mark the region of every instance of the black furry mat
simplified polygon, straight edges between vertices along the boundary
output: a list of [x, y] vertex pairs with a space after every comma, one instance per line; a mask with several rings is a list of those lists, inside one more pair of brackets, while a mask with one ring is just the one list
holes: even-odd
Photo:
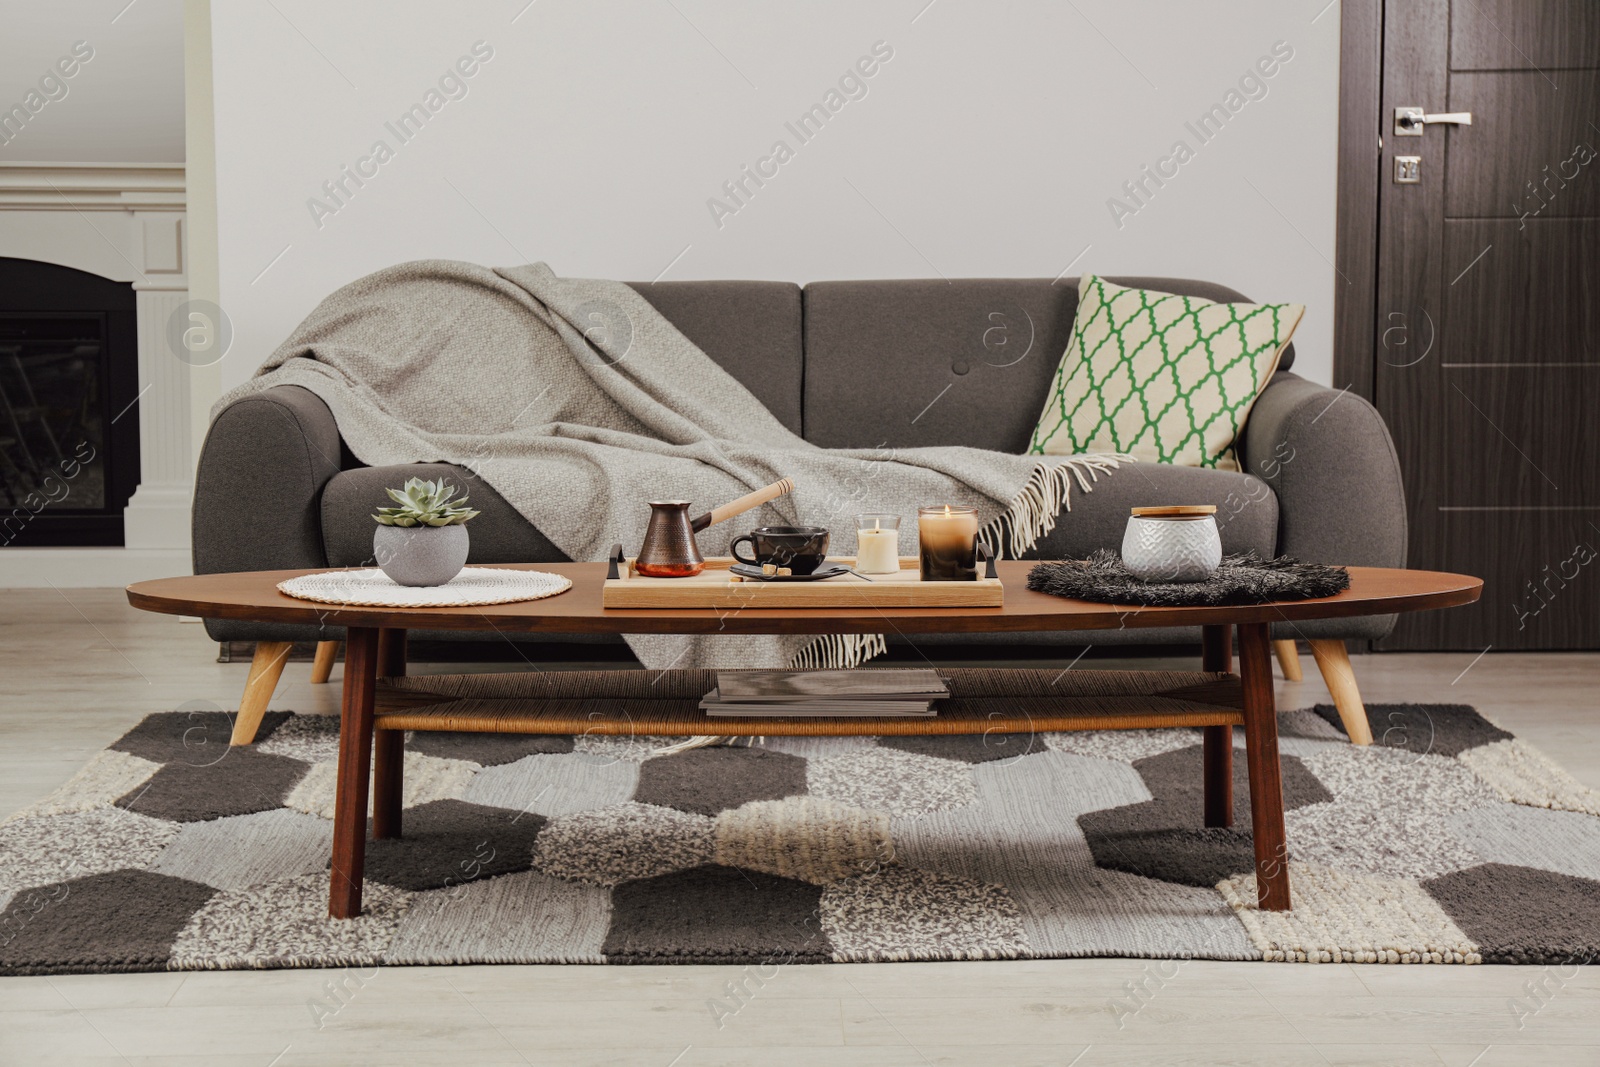
[[1349, 588], [1349, 577], [1345, 568], [1301, 562], [1289, 556], [1264, 561], [1253, 553], [1225, 556], [1213, 577], [1201, 582], [1146, 582], [1133, 575], [1116, 552], [1102, 548], [1083, 560], [1038, 563], [1029, 573], [1028, 589], [1085, 601], [1153, 607], [1206, 606], [1249, 604], [1328, 597]]

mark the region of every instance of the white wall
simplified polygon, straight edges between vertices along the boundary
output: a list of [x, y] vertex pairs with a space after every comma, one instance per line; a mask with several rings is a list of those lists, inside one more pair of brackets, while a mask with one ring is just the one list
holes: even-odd
[[[182, 162], [184, 158], [184, 84], [181, 0], [31, 0], [6, 0], [0, 18], [0, 113], [22, 105], [28, 118], [0, 128], [0, 161], [61, 162]], [[68, 77], [55, 64], [68, 57]], [[74, 57], [74, 44], [84, 42]]]
[[[1210, 277], [1261, 299], [1305, 302], [1297, 370], [1327, 383], [1331, 368], [1339, 6], [1326, 0], [1237, 0], [1229, 4], [927, 0], [756, 5], [732, 0], [516, 0], [471, 4], [235, 0], [212, 5], [221, 295], [236, 337], [222, 370], [224, 388], [243, 380], [319, 298], [338, 285], [399, 260], [438, 256], [502, 265], [543, 258], [562, 274], [631, 279], [755, 278], [796, 280], [877, 277], [1054, 276], [1065, 270]], [[784, 126], [807, 110], [878, 40], [893, 48], [893, 58], [804, 146]], [[1207, 145], [1186, 128], [1282, 40], [1294, 55]], [[406, 145], [386, 128], [481, 40], [494, 54]], [[735, 215], [715, 221], [706, 201], [783, 138], [796, 153]], [[1184, 139], [1196, 154], [1134, 214], [1114, 223], [1107, 201]], [[331, 214], [307, 207], [325, 182], [367, 155], [380, 138], [395, 152]]]

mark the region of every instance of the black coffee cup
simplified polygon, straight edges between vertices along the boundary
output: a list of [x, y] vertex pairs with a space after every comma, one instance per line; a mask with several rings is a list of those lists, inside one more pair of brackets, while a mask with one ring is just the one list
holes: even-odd
[[[758, 567], [770, 564], [788, 569], [796, 575], [810, 574], [824, 562], [829, 542], [829, 532], [826, 528], [807, 526], [769, 526], [759, 528], [735, 538], [730, 546], [730, 553], [741, 563]], [[738, 548], [742, 542], [749, 542], [755, 555], [752, 560], [739, 555]]]

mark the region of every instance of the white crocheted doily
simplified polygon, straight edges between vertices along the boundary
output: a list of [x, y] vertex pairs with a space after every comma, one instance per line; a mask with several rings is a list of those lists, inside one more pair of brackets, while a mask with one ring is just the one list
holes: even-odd
[[443, 586], [421, 587], [403, 586], [393, 581], [380, 569], [323, 572], [296, 577], [279, 583], [277, 588], [287, 595], [316, 602], [347, 605], [395, 607], [442, 607], [498, 604], [539, 599], [559, 594], [572, 586], [571, 580], [563, 576], [545, 572], [467, 566], [454, 578]]

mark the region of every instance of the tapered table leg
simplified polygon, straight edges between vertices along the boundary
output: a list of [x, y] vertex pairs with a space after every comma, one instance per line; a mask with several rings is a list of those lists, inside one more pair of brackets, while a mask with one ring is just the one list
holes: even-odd
[[[1231, 827], [1234, 817], [1232, 782], [1233, 735], [1231, 726], [1209, 726], [1203, 728], [1204, 821], [1207, 827]], [[1232, 665], [1232, 627], [1227, 624], [1203, 626], [1203, 669], [1210, 672], [1229, 673]]]
[[1243, 711], [1259, 906], [1264, 910], [1285, 911], [1291, 908], [1286, 838], [1269, 631], [1268, 624], [1239, 624], [1240, 671], [1243, 689]]
[[[402, 837], [402, 806], [404, 771], [403, 755], [404, 732], [396, 730], [375, 730], [373, 788], [373, 838], [381, 840]], [[406, 674], [406, 630], [384, 628], [378, 632], [378, 677], [400, 677]]]
[[341, 714], [329, 904], [329, 915], [334, 918], [355, 918], [361, 911], [369, 779], [371, 763], [375, 688], [378, 660], [378, 629], [353, 627], [347, 631], [343, 698]]

